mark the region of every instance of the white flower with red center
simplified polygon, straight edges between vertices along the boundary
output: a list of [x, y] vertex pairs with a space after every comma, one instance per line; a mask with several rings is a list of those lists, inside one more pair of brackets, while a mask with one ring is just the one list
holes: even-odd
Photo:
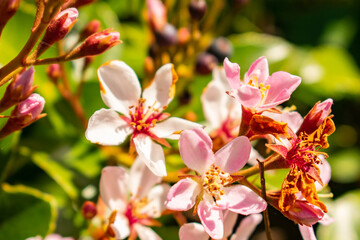
[[128, 135], [132, 134], [131, 144], [153, 173], [159, 176], [166, 176], [165, 158], [162, 147], [158, 143], [168, 146], [168, 144], [164, 138], [177, 139], [182, 130], [195, 128], [201, 125], [179, 118], [173, 117], [169, 118], [169, 114], [162, 112], [174, 97], [175, 89], [175, 84], [177, 77], [172, 64], [167, 64], [161, 67], [157, 72], [152, 82], [143, 92], [141, 97], [141, 87], [138, 79], [135, 73], [128, 65], [121, 61], [115, 60], [103, 65], [98, 69], [98, 74], [100, 85], [102, 98], [104, 102], [110, 109], [101, 109], [95, 112], [90, 119], [85, 135], [89, 141], [103, 145], [118, 145], [125, 141]]
[[238, 64], [232, 63], [226, 58], [224, 61], [224, 67], [227, 78], [232, 89], [228, 94], [233, 97], [241, 103], [245, 108], [255, 109], [256, 112], [261, 112], [272, 108], [288, 100], [293, 91], [297, 88], [301, 81], [300, 77], [292, 75], [286, 72], [280, 71], [273, 73], [270, 77], [269, 74], [268, 63], [266, 57], [260, 57], [250, 66], [249, 70], [245, 75], [244, 82], [240, 81], [240, 68]]
[[135, 240], [137, 235], [141, 240], [155, 240], [162, 239], [148, 226], [159, 226], [160, 223], [154, 219], [160, 217], [165, 208], [164, 204], [170, 186], [166, 184], [154, 185], [161, 182], [161, 177], [154, 175], [138, 157], [132, 166], [129, 175], [123, 167], [106, 167], [103, 169], [100, 181], [100, 197], [110, 209], [112, 213], [110, 219], [109, 225], [116, 239], [123, 239], [131, 235]]
[[181, 156], [185, 164], [191, 169], [195, 170], [199, 174], [194, 176], [188, 175], [170, 188], [167, 200], [167, 208], [179, 211], [185, 211], [195, 206], [194, 213], [196, 211], [206, 232], [214, 239], [222, 239], [224, 235], [224, 220], [223, 211], [226, 210], [246, 215], [262, 212], [266, 208], [267, 204], [261, 197], [245, 186], [231, 184], [233, 180], [230, 174], [236, 172], [242, 168], [248, 160], [251, 149], [251, 145], [247, 137], [242, 136], [234, 139], [214, 154], [212, 151], [212, 141], [202, 128], [198, 128], [193, 130], [186, 130], [182, 132], [179, 141], [179, 148]]

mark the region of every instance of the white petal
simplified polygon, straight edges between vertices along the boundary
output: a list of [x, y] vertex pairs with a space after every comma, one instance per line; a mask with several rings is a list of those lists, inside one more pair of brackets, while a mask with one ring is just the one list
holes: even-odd
[[131, 165], [129, 180], [129, 189], [131, 193], [134, 198], [140, 199], [146, 196], [154, 185], [161, 182], [161, 177], [155, 175], [146, 165], [139, 155], [135, 160], [132, 166]]
[[262, 215], [260, 214], [253, 214], [249, 216], [248, 216], [242, 220], [239, 226], [236, 231], [233, 235], [230, 240], [248, 240], [253, 232], [257, 226], [262, 220]]
[[141, 207], [140, 213], [143, 213], [153, 218], [157, 218], [161, 216], [162, 212], [166, 209], [165, 203], [170, 186], [167, 184], [162, 184], [156, 186], [152, 188], [147, 196], [147, 200], [150, 202], [147, 205], [142, 208]]
[[135, 73], [128, 65], [121, 61], [115, 60], [116, 61], [111, 61], [99, 67], [98, 71], [97, 71], [100, 84], [101, 94], [103, 100], [106, 105], [110, 108], [114, 109], [119, 112], [127, 116], [128, 116], [129, 112], [129, 106], [137, 105], [139, 99], [141, 94], [141, 87], [138, 79]]
[[173, 98], [175, 93], [175, 82], [177, 81], [178, 77], [176, 73], [172, 64], [166, 64], [162, 66], [162, 67], [158, 69], [153, 80], [149, 86], [145, 88], [142, 95], [145, 100], [146, 98], [145, 106], [152, 106], [156, 101], [155, 108], [161, 108], [168, 105]]
[[155, 134], [157, 137], [161, 138], [178, 139], [180, 136], [181, 131], [195, 128], [202, 127], [200, 124], [180, 118], [174, 117], [170, 117], [172, 118], [167, 119], [162, 122], [158, 123], [155, 127], [151, 129], [151, 132]]
[[162, 177], [167, 175], [166, 170], [164, 153], [162, 147], [158, 144], [152, 141], [152, 140], [149, 136], [142, 134], [140, 134], [133, 138], [133, 139], [137, 152], [139, 156], [153, 173], [158, 176]]
[[111, 224], [112, 231], [113, 230], [114, 230], [116, 239], [124, 239], [129, 236], [130, 232], [129, 223], [127, 217], [121, 214], [117, 214], [115, 218], [115, 220], [113, 224]]
[[133, 131], [130, 125], [123, 120], [114, 110], [108, 109], [100, 109], [93, 114], [89, 120], [88, 126], [85, 135], [88, 140], [94, 143], [105, 145], [118, 145], [122, 143], [126, 138]]
[[206, 232], [203, 226], [199, 223], [186, 223], [180, 227], [179, 234], [179, 236], [180, 240], [188, 240], [192, 239], [201, 240], [207, 240], [209, 239], [209, 235]]
[[161, 240], [161, 239], [151, 228], [144, 226], [140, 224], [136, 224], [135, 223], [134, 228], [136, 231], [140, 240]]
[[119, 212], [124, 212], [127, 204], [126, 202], [127, 195], [127, 191], [128, 175], [125, 169], [121, 167], [110, 166], [103, 168], [100, 180], [100, 197], [104, 202], [111, 210], [115, 210]]

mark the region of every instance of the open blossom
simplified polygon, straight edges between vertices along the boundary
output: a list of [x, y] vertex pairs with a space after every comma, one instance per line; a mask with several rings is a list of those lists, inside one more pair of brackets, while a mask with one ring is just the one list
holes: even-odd
[[198, 128], [193, 130], [186, 130], [182, 132], [179, 141], [179, 146], [180, 154], [187, 167], [196, 171], [198, 175], [191, 175], [187, 176], [171, 187], [167, 199], [167, 207], [172, 210], [185, 211], [190, 209], [195, 206], [194, 210], [198, 215], [205, 230], [212, 238], [216, 239], [223, 238], [224, 234], [224, 210], [229, 210], [236, 213], [247, 215], [264, 211], [267, 205], [263, 199], [247, 187], [240, 185], [230, 185], [233, 181], [231, 174], [241, 169], [246, 163], [249, 157], [251, 149], [251, 145], [247, 137], [242, 136], [234, 139], [214, 154], [212, 150], [212, 141], [202, 128]]
[[245, 75], [244, 82], [240, 81], [240, 68], [238, 64], [232, 63], [226, 58], [224, 61], [224, 67], [227, 78], [232, 89], [228, 94], [233, 97], [241, 103], [244, 107], [253, 109], [257, 112], [262, 112], [272, 108], [288, 100], [293, 91], [298, 87], [301, 81], [300, 77], [292, 75], [286, 72], [280, 71], [276, 72], [269, 76], [269, 72], [267, 59], [264, 56], [259, 58], [250, 66], [249, 70]]
[[165, 208], [164, 204], [168, 191], [170, 187], [166, 184], [154, 185], [161, 182], [161, 177], [154, 175], [138, 157], [133, 164], [129, 174], [123, 167], [106, 167], [103, 169], [100, 181], [100, 197], [110, 209], [112, 213], [109, 219], [109, 228], [107, 232], [113, 235], [117, 239], [124, 239], [130, 235], [137, 236], [142, 240], [157, 240], [161, 238], [148, 226], [159, 226], [160, 223], [153, 219], [160, 217]]
[[104, 145], [117, 145], [122, 143], [128, 136], [132, 134], [131, 143], [141, 157], [154, 174], [161, 176], [166, 176], [165, 159], [162, 147], [158, 143], [168, 146], [168, 144], [164, 138], [177, 139], [181, 130], [198, 127], [201, 125], [179, 118], [173, 117], [169, 118], [169, 114], [163, 112], [174, 96], [177, 77], [172, 64], [167, 64], [163, 66], [157, 71], [153, 81], [143, 92], [141, 97], [141, 86], [134, 71], [122, 61], [112, 61], [101, 66], [98, 71], [102, 98], [107, 106], [112, 109], [103, 109], [96, 111], [90, 119], [86, 133], [86, 138], [92, 142]]
[[[262, 214], [252, 214], [246, 217], [242, 220], [240, 224], [237, 228], [234, 234], [232, 234], [234, 226], [235, 226], [237, 218], [237, 214], [230, 211], [226, 211], [224, 215], [224, 238], [231, 240], [247, 240], [255, 229], [257, 225], [261, 222], [262, 218]], [[179, 236], [180, 240], [196, 239], [197, 240], [208, 240], [209, 236], [206, 232], [203, 226], [199, 223], [188, 223], [181, 226], [179, 232]]]

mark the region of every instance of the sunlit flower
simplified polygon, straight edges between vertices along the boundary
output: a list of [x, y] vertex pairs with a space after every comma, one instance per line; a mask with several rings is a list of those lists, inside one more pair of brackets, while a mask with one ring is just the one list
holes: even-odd
[[[234, 213], [230, 211], [225, 211], [224, 216], [224, 238], [231, 240], [247, 240], [255, 229], [257, 225], [261, 222], [262, 218], [262, 214], [252, 214], [246, 217], [242, 220], [240, 224], [237, 228], [234, 234], [232, 234], [234, 226], [235, 226], [238, 214]], [[203, 226], [199, 223], [189, 223], [182, 225], [179, 231], [179, 236], [180, 240], [196, 239], [197, 240], [208, 240], [209, 236], [206, 232]]]
[[224, 218], [223, 211], [227, 210], [246, 215], [262, 212], [267, 205], [263, 199], [247, 187], [240, 185], [230, 185], [233, 181], [231, 174], [241, 169], [247, 163], [251, 149], [251, 145], [247, 137], [242, 136], [234, 139], [214, 154], [212, 150], [212, 141], [202, 128], [198, 128], [193, 130], [186, 130], [182, 132], [179, 141], [179, 149], [182, 158], [187, 167], [196, 171], [199, 175], [186, 175], [170, 189], [167, 199], [167, 207], [172, 210], [185, 211], [195, 206], [194, 210], [198, 215], [205, 230], [211, 237], [216, 239], [223, 238], [224, 234]]
[[266, 57], [260, 57], [250, 66], [249, 70], [245, 75], [244, 82], [240, 81], [240, 68], [238, 64], [232, 63], [226, 58], [224, 61], [224, 67], [227, 78], [232, 89], [228, 94], [233, 97], [241, 103], [244, 107], [253, 109], [257, 112], [261, 112], [272, 108], [288, 100], [293, 91], [297, 88], [301, 81], [300, 77], [292, 75], [286, 72], [280, 71], [273, 73], [270, 77], [269, 74], [268, 63]]
[[192, 129], [201, 125], [179, 118], [173, 117], [169, 118], [169, 114], [162, 112], [174, 97], [175, 91], [175, 84], [177, 77], [172, 64], [167, 64], [163, 66], [157, 71], [153, 81], [141, 94], [141, 86], [134, 71], [122, 61], [112, 61], [101, 66], [98, 70], [102, 99], [110, 109], [101, 109], [95, 112], [89, 121], [88, 127], [86, 131], [86, 138], [92, 142], [104, 145], [118, 145], [125, 141], [128, 135], [132, 134], [131, 141], [131, 146], [136, 148], [137, 152], [155, 175], [162, 176], [166, 176], [165, 159], [162, 147], [158, 143], [169, 147], [169, 145], [164, 138], [177, 139], [181, 131], [185, 129]]
[[129, 236], [138, 237], [142, 240], [156, 240], [161, 238], [148, 226], [158, 226], [161, 224], [153, 219], [160, 217], [165, 207], [164, 203], [166, 199], [166, 196], [170, 187], [166, 184], [153, 186], [161, 181], [161, 177], [154, 175], [138, 157], [132, 166], [129, 175], [123, 167], [106, 167], [103, 169], [100, 181], [100, 197], [112, 212], [109, 218], [109, 226], [108, 233], [117, 239], [123, 239]]

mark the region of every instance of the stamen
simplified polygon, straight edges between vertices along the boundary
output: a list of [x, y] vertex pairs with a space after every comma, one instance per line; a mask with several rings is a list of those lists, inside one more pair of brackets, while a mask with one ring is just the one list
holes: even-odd
[[231, 183], [233, 179], [232, 178], [229, 173], [226, 173], [220, 169], [220, 167], [212, 165], [208, 171], [205, 174], [203, 178], [203, 184], [202, 184], [205, 190], [216, 200], [220, 200], [221, 196], [225, 194], [225, 192], [222, 188], [227, 184]]

